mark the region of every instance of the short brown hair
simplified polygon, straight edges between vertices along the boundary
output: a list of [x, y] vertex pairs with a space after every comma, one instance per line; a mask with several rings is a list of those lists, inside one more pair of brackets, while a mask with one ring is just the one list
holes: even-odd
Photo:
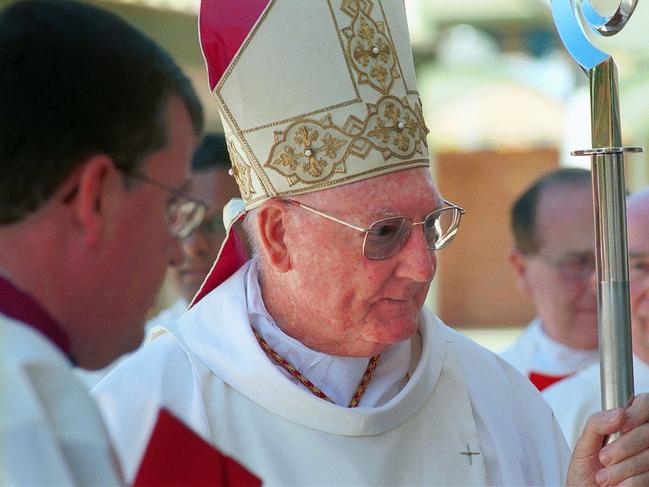
[[185, 104], [197, 135], [202, 131], [203, 115], [200, 103], [188, 79], [168, 54], [149, 38], [115, 15], [96, 7], [71, 1], [27, 0], [12, 4], [0, 13], [0, 169], [0, 225], [20, 221], [47, 201], [77, 167], [93, 154], [107, 154], [125, 171], [132, 171], [151, 153], [163, 147], [167, 141], [166, 112], [170, 96], [178, 96]]
[[539, 251], [539, 243], [536, 231], [536, 214], [538, 201], [543, 191], [549, 188], [564, 185], [591, 185], [591, 172], [585, 169], [573, 168], [562, 168], [548, 173], [537, 180], [522, 193], [514, 203], [511, 210], [511, 226], [515, 247], [525, 255], [532, 255]]

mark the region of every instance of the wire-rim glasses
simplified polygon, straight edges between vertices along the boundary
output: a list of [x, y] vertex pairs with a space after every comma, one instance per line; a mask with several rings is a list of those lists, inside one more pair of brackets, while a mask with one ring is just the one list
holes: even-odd
[[183, 239], [189, 237], [193, 231], [197, 229], [203, 220], [208, 208], [204, 202], [190, 197], [182, 191], [171, 187], [154, 179], [143, 173], [131, 170], [127, 170], [123, 167], [117, 166], [120, 171], [126, 176], [138, 180], [156, 187], [165, 191], [172, 196], [167, 203], [166, 213], [166, 217], [170, 233], [174, 238]]
[[423, 221], [415, 222], [409, 217], [401, 216], [384, 218], [374, 222], [367, 228], [360, 227], [325, 213], [295, 200], [289, 199], [282, 199], [286, 202], [356, 230], [365, 234], [363, 245], [363, 254], [369, 260], [380, 260], [387, 259], [397, 254], [407, 242], [414, 226], [421, 225], [425, 236], [427, 248], [435, 251], [440, 250], [450, 244], [457, 233], [461, 217], [465, 212], [463, 208], [444, 200], [444, 206], [429, 213]]

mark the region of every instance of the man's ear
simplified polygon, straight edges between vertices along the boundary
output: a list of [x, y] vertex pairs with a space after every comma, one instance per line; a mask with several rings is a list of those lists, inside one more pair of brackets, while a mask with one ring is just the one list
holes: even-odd
[[289, 251], [285, 239], [286, 222], [288, 214], [286, 207], [281, 203], [275, 200], [270, 200], [257, 210], [255, 224], [258, 234], [260, 246], [266, 257], [266, 261], [275, 268], [278, 272], [285, 272], [289, 271], [291, 267]]
[[97, 155], [90, 158], [66, 181], [62, 195], [63, 203], [68, 206], [76, 223], [83, 234], [84, 242], [91, 247], [96, 247], [100, 241], [103, 223], [102, 219], [107, 199], [109, 175], [117, 171], [110, 157], [106, 155]]
[[531, 290], [528, 279], [528, 267], [524, 255], [519, 250], [514, 247], [511, 250], [508, 256], [508, 260], [514, 269], [515, 275], [515, 279], [517, 287], [522, 294], [526, 296], [531, 296]]

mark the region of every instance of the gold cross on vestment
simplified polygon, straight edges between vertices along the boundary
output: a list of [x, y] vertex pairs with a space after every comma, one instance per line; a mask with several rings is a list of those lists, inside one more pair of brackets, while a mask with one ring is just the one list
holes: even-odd
[[472, 456], [475, 455], [480, 455], [480, 453], [471, 451], [469, 444], [466, 445], [467, 450], [459, 453], [462, 455], [467, 455], [469, 460], [470, 465], [472, 465]]

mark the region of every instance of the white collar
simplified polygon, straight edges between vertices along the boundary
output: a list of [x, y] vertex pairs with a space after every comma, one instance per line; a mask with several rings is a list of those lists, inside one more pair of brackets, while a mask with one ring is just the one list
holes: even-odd
[[534, 341], [537, 349], [532, 362], [531, 367], [533, 371], [543, 372], [558, 375], [569, 374], [582, 369], [592, 364], [598, 360], [599, 354], [598, 350], [589, 350], [577, 349], [567, 346], [552, 339], [544, 330], [542, 326], [541, 320], [537, 318], [532, 323], [530, 327], [530, 334]]
[[[369, 362], [368, 358], [345, 357], [329, 355], [309, 348], [283, 332], [265, 308], [258, 280], [258, 263], [253, 260], [245, 278], [247, 308], [252, 326], [273, 349], [326, 394], [336, 405], [345, 406], [349, 403], [361, 380]], [[411, 357], [411, 345], [409, 340], [392, 345], [382, 353], [375, 373], [360, 403], [361, 406], [370, 407], [381, 406], [397, 395], [406, 383]], [[299, 382], [281, 367], [277, 366], [280, 371], [293, 382]]]

